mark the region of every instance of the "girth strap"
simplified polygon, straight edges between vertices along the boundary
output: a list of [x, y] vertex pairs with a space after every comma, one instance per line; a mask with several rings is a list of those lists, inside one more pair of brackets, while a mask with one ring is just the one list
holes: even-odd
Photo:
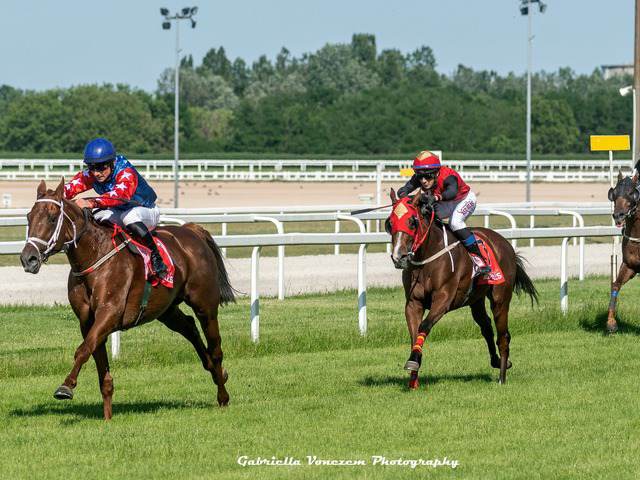
[[144, 289], [140, 307], [138, 315], [134, 323], [134, 328], [142, 318], [146, 310], [151, 291], [151, 284], [149, 281], [145, 281]]

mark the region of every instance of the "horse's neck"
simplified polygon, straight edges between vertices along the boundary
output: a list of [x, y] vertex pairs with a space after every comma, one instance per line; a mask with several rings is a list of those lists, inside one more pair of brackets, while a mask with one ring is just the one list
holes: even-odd
[[639, 209], [630, 220], [632, 221], [628, 222], [628, 220], [625, 224], [624, 233], [627, 236], [635, 238], [640, 238], [640, 218], [639, 220], [640, 213]]
[[[99, 226], [81, 213], [72, 216], [72, 220], [76, 225], [76, 232], [79, 236], [76, 246], [71, 245], [67, 252], [67, 256], [74, 271], [81, 271], [92, 265], [103, 256], [107, 254], [113, 247], [109, 230]], [[67, 230], [70, 234], [69, 239], [73, 238], [73, 227], [67, 223]]]
[[[435, 254], [444, 248], [445, 248], [445, 235], [449, 234], [442, 224], [434, 221], [430, 229], [427, 240], [425, 242], [421, 247], [421, 261]], [[451, 244], [452, 240], [448, 238], [447, 244]]]

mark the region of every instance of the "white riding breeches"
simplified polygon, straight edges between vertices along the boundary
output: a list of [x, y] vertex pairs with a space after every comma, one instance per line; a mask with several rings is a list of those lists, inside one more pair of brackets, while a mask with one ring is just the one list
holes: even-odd
[[440, 219], [449, 218], [449, 225], [452, 231], [456, 231], [461, 229], [466, 228], [465, 220], [473, 213], [476, 207], [476, 195], [470, 190], [467, 195], [461, 200], [443, 201], [438, 202], [436, 209], [436, 213]]
[[132, 223], [139, 222], [143, 222], [149, 230], [154, 230], [158, 223], [160, 214], [158, 206], [150, 208], [139, 206], [127, 210], [113, 209], [108, 209], [100, 210], [94, 213], [94, 217], [98, 222], [107, 221], [116, 224], [123, 228]]

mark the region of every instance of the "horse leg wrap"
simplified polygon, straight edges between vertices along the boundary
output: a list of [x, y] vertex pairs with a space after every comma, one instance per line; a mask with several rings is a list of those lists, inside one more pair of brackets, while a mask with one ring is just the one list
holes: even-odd
[[426, 333], [420, 333], [417, 338], [415, 343], [412, 349], [413, 352], [417, 352], [421, 354], [422, 352], [423, 346], [425, 342], [427, 335]]
[[428, 334], [423, 332], [419, 334], [413, 347], [409, 358], [405, 364], [404, 369], [413, 372], [417, 372], [419, 369], [421, 364], [422, 350], [425, 341]]
[[616, 290], [612, 290], [611, 292], [611, 296], [609, 306], [609, 310], [615, 310], [616, 306], [617, 299], [618, 295], [619, 292]]

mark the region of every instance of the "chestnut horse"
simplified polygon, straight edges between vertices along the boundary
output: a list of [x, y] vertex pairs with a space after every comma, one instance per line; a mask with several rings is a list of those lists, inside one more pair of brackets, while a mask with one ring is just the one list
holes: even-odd
[[[404, 368], [411, 373], [409, 388], [414, 389], [418, 387], [418, 371], [421, 365], [423, 345], [432, 328], [447, 312], [466, 306], [471, 308], [473, 318], [480, 328], [488, 347], [491, 367], [500, 368], [499, 383], [506, 383], [506, 369], [512, 367], [509, 358], [509, 348], [510, 336], [508, 328], [509, 305], [514, 291], [518, 294], [523, 291], [531, 297], [532, 304], [538, 301], [537, 290], [524, 269], [521, 258], [514, 250], [509, 242], [492, 230], [484, 228], [473, 228], [474, 232], [491, 247], [504, 275], [504, 282], [496, 285], [478, 285], [473, 276], [473, 263], [468, 253], [448, 229], [436, 218], [432, 207], [420, 204], [420, 195], [398, 199], [392, 189], [391, 196], [393, 208], [387, 223], [387, 230], [392, 236], [392, 259], [396, 268], [403, 270], [402, 276], [406, 299], [405, 315], [412, 343], [411, 354]], [[489, 299], [497, 331], [497, 344], [500, 355], [496, 352], [493, 329], [485, 305], [485, 298]], [[429, 313], [423, 318], [426, 309]]]
[[616, 186], [608, 191], [608, 199], [614, 203], [614, 211], [612, 215], [617, 226], [622, 228], [623, 237], [622, 242], [622, 262], [619, 269], [616, 280], [612, 283], [606, 328], [609, 333], [617, 333], [618, 327], [615, 316], [618, 293], [622, 286], [640, 272], [640, 213], [637, 208], [640, 200], [640, 194], [638, 180], [638, 169], [640, 163], [636, 165], [636, 174], [632, 177], [624, 176], [619, 172]]
[[[113, 378], [110, 374], [106, 346], [107, 336], [113, 332], [128, 329], [157, 319], [174, 331], [179, 333], [192, 343], [205, 369], [210, 372], [217, 387], [217, 401], [220, 406], [228, 405], [229, 397], [224, 385], [227, 379], [227, 372], [222, 366], [223, 355], [217, 317], [219, 305], [234, 301], [234, 292], [229, 282], [220, 251], [207, 231], [195, 224], [158, 228], [156, 232], [171, 254], [175, 265], [174, 287], [170, 289], [160, 286], [151, 289], [146, 308], [140, 309], [145, 288], [145, 272], [142, 258], [132, 253], [121, 242], [116, 249], [112, 243], [113, 227], [100, 225], [94, 220], [90, 210], [80, 208], [73, 202], [63, 198], [63, 179], [55, 191], [47, 190], [44, 180], [37, 187], [37, 200], [28, 215], [28, 240], [21, 253], [21, 261], [25, 271], [36, 274], [43, 263], [52, 255], [64, 250], [71, 266], [68, 282], [68, 298], [72, 308], [80, 323], [80, 329], [84, 340], [76, 350], [72, 370], [53, 396], [58, 399], [72, 399], [81, 367], [92, 355], [95, 360], [103, 402], [104, 417], [108, 420], [112, 415]], [[183, 302], [190, 306], [198, 318], [207, 341], [205, 346], [193, 318], [183, 313], [178, 306]]]

